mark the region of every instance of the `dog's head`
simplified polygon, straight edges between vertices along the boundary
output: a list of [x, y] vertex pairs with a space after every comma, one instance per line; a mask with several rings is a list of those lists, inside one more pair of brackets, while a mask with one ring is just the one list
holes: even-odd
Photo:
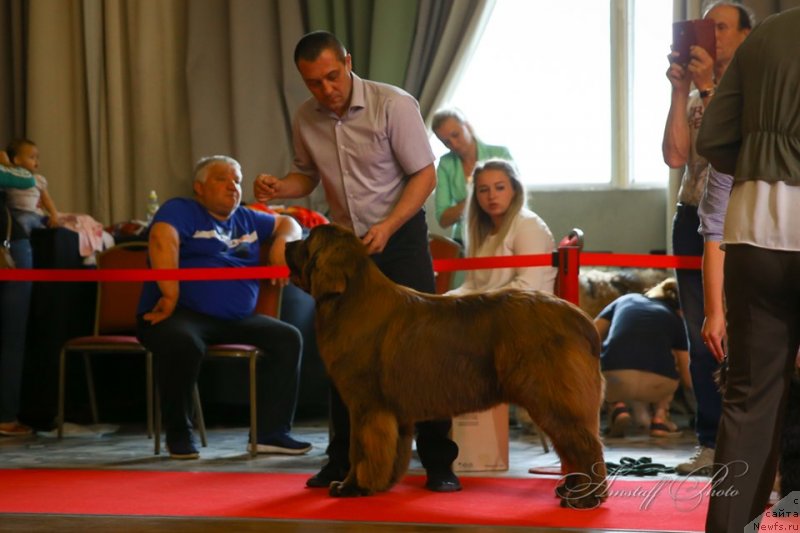
[[357, 271], [360, 263], [368, 258], [366, 249], [359, 239], [351, 232], [340, 226], [331, 224], [317, 226], [312, 229], [305, 240], [287, 243], [285, 255], [292, 282], [307, 292], [318, 301], [325, 298], [334, 297], [345, 292], [348, 282]]

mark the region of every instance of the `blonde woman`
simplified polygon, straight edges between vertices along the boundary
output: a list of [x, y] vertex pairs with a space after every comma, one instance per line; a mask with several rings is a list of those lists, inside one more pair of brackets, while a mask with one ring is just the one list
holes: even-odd
[[[474, 188], [467, 207], [466, 248], [468, 257], [486, 257], [543, 254], [551, 253], [555, 247], [553, 236], [546, 223], [537, 215], [525, 207], [525, 192], [513, 162], [500, 159], [490, 159], [476, 164], [474, 171]], [[516, 267], [512, 268], [477, 270], [469, 271], [463, 284], [447, 294], [459, 295], [505, 288], [512, 288], [553, 292], [557, 269], [550, 267]]]

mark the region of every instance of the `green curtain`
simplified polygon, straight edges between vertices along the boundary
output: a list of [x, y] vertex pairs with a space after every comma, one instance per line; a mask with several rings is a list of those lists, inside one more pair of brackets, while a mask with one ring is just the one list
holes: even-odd
[[27, 0], [3, 0], [0, 4], [0, 77], [3, 81], [0, 85], [0, 149], [4, 148], [6, 143], [12, 138], [24, 136], [25, 131], [26, 87], [26, 73], [24, 67], [26, 59], [26, 36], [24, 30], [27, 23]]
[[308, 31], [324, 30], [335, 34], [341, 40], [352, 56], [354, 71], [361, 77], [402, 87], [404, 82], [415, 33], [419, 6], [417, 0], [305, 0], [305, 25]]

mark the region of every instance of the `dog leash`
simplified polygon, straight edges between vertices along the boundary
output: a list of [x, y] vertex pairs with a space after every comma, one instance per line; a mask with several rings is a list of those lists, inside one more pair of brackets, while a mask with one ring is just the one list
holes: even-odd
[[608, 475], [623, 476], [636, 476], [640, 477], [649, 476], [653, 476], [659, 474], [671, 474], [676, 472], [674, 467], [667, 467], [666, 465], [652, 462], [652, 458], [648, 457], [641, 457], [637, 459], [630, 457], [621, 457], [619, 463], [605, 462]]

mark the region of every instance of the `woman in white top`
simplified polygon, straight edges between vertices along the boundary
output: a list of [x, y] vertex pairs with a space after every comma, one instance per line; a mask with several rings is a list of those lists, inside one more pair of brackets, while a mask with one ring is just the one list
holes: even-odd
[[[537, 215], [525, 207], [525, 193], [513, 163], [499, 159], [490, 159], [477, 164], [473, 173], [474, 189], [470, 197], [467, 212], [466, 248], [468, 257], [486, 257], [543, 254], [551, 253], [555, 247], [553, 236], [545, 222]], [[513, 288], [553, 292], [557, 269], [551, 267], [519, 267], [513, 268], [474, 270], [467, 272], [465, 283], [447, 294], [460, 295], [504, 288]]]

